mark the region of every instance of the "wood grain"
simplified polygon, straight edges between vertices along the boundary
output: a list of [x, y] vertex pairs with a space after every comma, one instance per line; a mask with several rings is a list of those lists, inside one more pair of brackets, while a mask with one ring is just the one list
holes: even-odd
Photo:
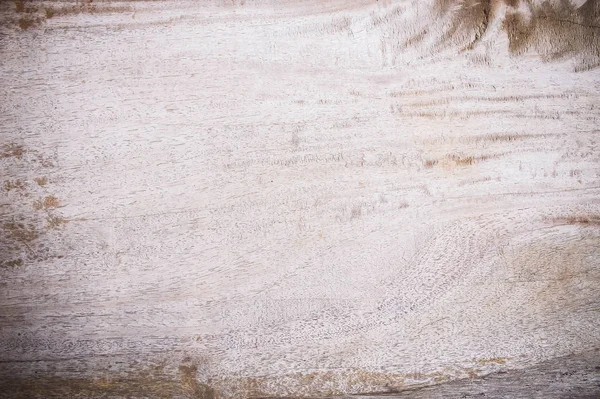
[[[455, 397], [485, 393], [493, 397], [585, 397], [599, 394], [600, 302], [600, 73], [599, 2], [479, 1], [215, 1], [21, 1], [0, 3], [0, 387], [1, 397], [168, 397], [177, 398], [322, 397], [392, 393], [399, 397]], [[574, 378], [555, 379], [560, 364], [566, 364]]]

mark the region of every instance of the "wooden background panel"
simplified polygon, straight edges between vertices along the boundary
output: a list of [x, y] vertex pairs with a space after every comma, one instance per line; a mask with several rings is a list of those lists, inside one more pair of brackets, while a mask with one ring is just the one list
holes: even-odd
[[[464, 378], [482, 380], [489, 395], [513, 395], [512, 382], [523, 397], [538, 391], [509, 370], [526, 370], [543, 392], [560, 397], [573, 385], [572, 396], [596, 393], [600, 243], [599, 230], [598, 63], [597, 4], [414, 1], [298, 2], [3, 2], [0, 77], [1, 190], [0, 273], [0, 373], [5, 397], [306, 397], [399, 392], [432, 397], [476, 392], [465, 387]], [[559, 383], [551, 373], [562, 358], [576, 377]], [[412, 389], [444, 383], [431, 391]]]

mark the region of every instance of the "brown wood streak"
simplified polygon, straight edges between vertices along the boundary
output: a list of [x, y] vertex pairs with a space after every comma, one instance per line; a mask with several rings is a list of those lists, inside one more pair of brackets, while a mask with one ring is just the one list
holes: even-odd
[[[455, 398], [475, 397], [498, 398], [545, 398], [549, 397], [596, 398], [600, 390], [600, 349], [595, 348], [581, 353], [565, 356], [542, 362], [534, 366], [521, 369], [498, 372], [481, 377], [476, 377], [402, 391], [360, 392], [351, 395], [337, 396], [301, 396], [312, 399], [335, 399], [340, 397], [371, 398]], [[184, 377], [180, 380], [170, 380], [161, 375], [150, 372], [137, 378], [92, 379], [88, 380], [80, 379], [67, 380], [40, 378], [24, 380], [16, 378], [12, 379], [0, 379], [5, 392], [12, 392], [11, 398], [26, 398], [107, 397], [121, 396], [132, 397], [171, 397], [175, 395], [190, 395], [190, 388], [195, 391], [191, 398], [210, 399], [214, 395], [208, 388], [197, 385]], [[252, 399], [268, 399], [274, 396], [248, 396]], [[291, 395], [280, 399], [298, 399]], [[183, 373], [192, 371], [184, 368]]]

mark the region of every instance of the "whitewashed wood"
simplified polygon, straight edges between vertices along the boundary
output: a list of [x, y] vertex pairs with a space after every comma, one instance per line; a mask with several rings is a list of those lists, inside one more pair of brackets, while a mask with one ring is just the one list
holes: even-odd
[[449, 383], [391, 393], [382, 392], [375, 394], [359, 395], [360, 398], [469, 398], [475, 397], [496, 398], [538, 398], [557, 397], [580, 398], [597, 398], [600, 381], [597, 350], [552, 359], [524, 369], [504, 371], [483, 376], [454, 381]]
[[[5, 397], [185, 397], [218, 398], [349, 395], [398, 391], [514, 369], [536, 370], [554, 359], [594, 350], [600, 345], [600, 231], [598, 22], [596, 2], [544, 9], [537, 2], [510, 8], [511, 2], [431, 2], [417, 1], [235, 2], [25, 2], [20, 13], [13, 3], [2, 3], [0, 82], [1, 207], [0, 374]], [[514, 15], [533, 15], [527, 44], [518, 47], [507, 22]], [[577, 371], [589, 376], [584, 394], [598, 393], [594, 355]]]

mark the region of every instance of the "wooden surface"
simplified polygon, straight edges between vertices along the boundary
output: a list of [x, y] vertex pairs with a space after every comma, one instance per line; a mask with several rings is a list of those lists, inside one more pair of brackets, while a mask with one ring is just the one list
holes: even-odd
[[597, 398], [600, 385], [600, 377], [598, 361], [598, 350], [594, 350], [548, 360], [524, 369], [504, 371], [481, 377], [475, 377], [427, 387], [407, 390], [401, 392], [360, 395], [360, 399], [381, 398], [410, 398], [414, 399], [447, 398], [544, 398], [552, 397], [569, 398]]
[[[0, 2], [0, 384], [0, 397], [171, 397], [176, 398], [321, 397], [391, 393], [399, 397], [457, 397], [486, 393], [493, 397], [592, 397], [599, 394], [600, 338], [600, 13], [597, 1], [560, 2], [516, 1], [236, 1]], [[557, 379], [562, 364], [571, 375]], [[484, 391], [466, 382], [483, 381]]]

